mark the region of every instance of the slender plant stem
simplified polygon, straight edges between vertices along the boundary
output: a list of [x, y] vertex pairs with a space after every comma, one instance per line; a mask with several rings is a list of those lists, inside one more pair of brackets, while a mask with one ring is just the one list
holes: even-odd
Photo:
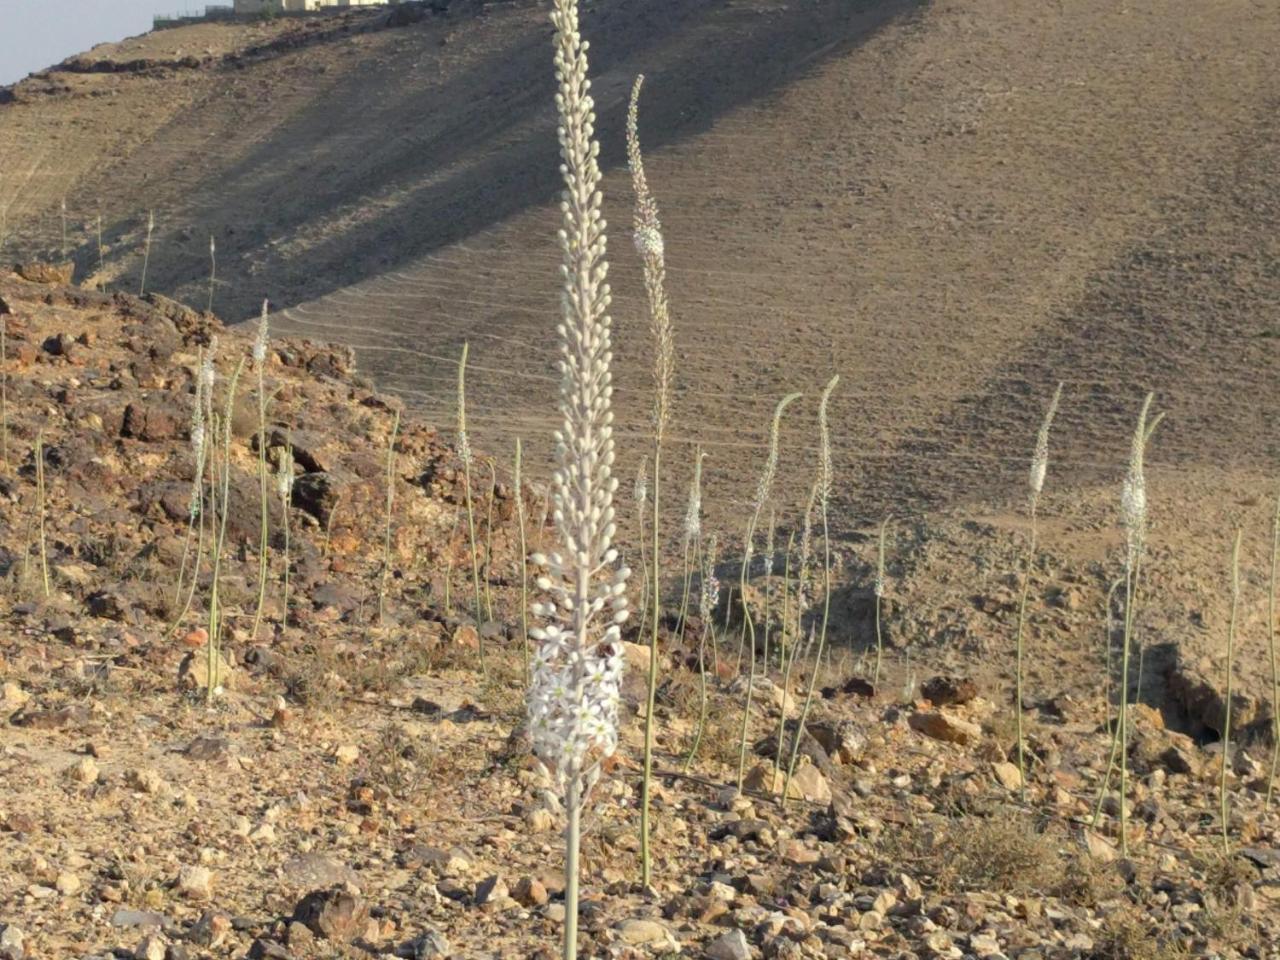
[[257, 363], [257, 393], [259, 420], [258, 446], [260, 502], [259, 571], [258, 594], [254, 619], [250, 637], [256, 637], [263, 615], [269, 571], [269, 497], [266, 452], [267, 445], [266, 424], [266, 403], [264, 370], [265, 360]]
[[152, 237], [155, 224], [154, 215], [154, 211], [149, 211], [144, 246], [144, 258], [141, 275], [139, 293], [140, 296], [144, 296], [146, 292], [146, 284], [149, 261], [149, 257], [152, 241]]
[[787, 630], [789, 625], [790, 571], [792, 551], [794, 544], [795, 534], [793, 530], [789, 536], [786, 554], [784, 558], [783, 585], [783, 606], [781, 626], [778, 644], [779, 649], [782, 690], [782, 698], [774, 763], [774, 778], [781, 769], [787, 707], [790, 686], [791, 668], [794, 661], [794, 641], [792, 645], [792, 656], [788, 658]]
[[582, 773], [575, 770], [569, 774], [566, 792], [567, 823], [565, 835], [566, 850], [565, 857], [565, 912], [562, 960], [577, 960], [577, 947], [579, 892], [579, 871], [582, 795]]
[[885, 587], [885, 563], [887, 526], [891, 518], [885, 516], [880, 528], [878, 544], [877, 571], [874, 592], [874, 618], [876, 645], [876, 655], [872, 682], [873, 688], [878, 684], [881, 670], [883, 655], [882, 614], [882, 600]]
[[522, 479], [522, 441], [517, 437], [515, 449], [514, 474], [513, 478], [519, 542], [521, 603], [520, 601], [521, 637], [526, 683], [531, 675], [531, 663], [528, 624], [528, 586], [526, 518]]
[[493, 621], [494, 615], [491, 578], [493, 531], [493, 512], [497, 490], [496, 461], [490, 458], [487, 462], [491, 475], [491, 480], [486, 513], [486, 526], [484, 594], [485, 598], [486, 617], [487, 621]]
[[8, 420], [7, 397], [7, 329], [8, 323], [5, 315], [0, 314], [0, 463], [8, 464]]
[[701, 743], [704, 731], [708, 705], [708, 695], [706, 661], [707, 635], [714, 628], [709, 620], [704, 622], [701, 633], [698, 658], [699, 670], [699, 712], [698, 721], [693, 742], [682, 770], [687, 773], [690, 768]]
[[387, 483], [385, 529], [383, 560], [378, 599], [378, 615], [380, 625], [385, 621], [385, 602], [391, 563], [392, 526], [394, 499], [395, 461], [395, 444], [400, 424], [400, 413], [397, 409], [394, 416], [388, 447], [386, 478]]
[[37, 487], [38, 534], [44, 597], [48, 598], [51, 594], [45, 526], [46, 502], [43, 441], [43, 428], [37, 434], [35, 446], [35, 463]]
[[190, 552], [193, 531], [196, 519], [195, 514], [189, 514], [178, 575], [177, 576], [173, 603], [176, 608], [181, 601], [183, 583]]
[[1276, 621], [1277, 613], [1276, 597], [1277, 589], [1277, 576], [1280, 571], [1280, 495], [1278, 498], [1272, 525], [1271, 563], [1268, 596], [1268, 643], [1272, 682], [1272, 711], [1273, 731], [1272, 758], [1269, 772], [1265, 803], [1269, 809], [1273, 800], [1277, 770], [1280, 765], [1280, 660], [1277, 655]]
[[795, 770], [801, 742], [804, 735], [805, 725], [815, 692], [821, 659], [826, 646], [826, 639], [830, 613], [831, 577], [831, 558], [827, 502], [824, 496], [821, 503], [821, 517], [823, 530], [824, 552], [824, 605], [814, 666], [799, 719], [781, 798], [781, 804], [785, 806], [789, 791], [789, 786]]
[[1231, 556], [1231, 601], [1227, 640], [1226, 674], [1220, 782], [1219, 786], [1220, 800], [1220, 811], [1223, 851], [1224, 857], [1230, 853], [1229, 823], [1229, 809], [1227, 783], [1230, 764], [1230, 744], [1233, 686], [1235, 635], [1240, 592], [1239, 559], [1243, 531], [1237, 529]]
[[[245, 362], [242, 357], [228, 383], [226, 404], [221, 426], [223, 431], [222, 484], [220, 500], [221, 516], [215, 519], [217, 523], [217, 533], [213, 545], [213, 565], [210, 597], [208, 649], [208, 668], [206, 698], [207, 702], [213, 702], [221, 677], [221, 642], [222, 612], [219, 606], [221, 559], [224, 545], [229, 513], [229, 493], [231, 469], [230, 451], [232, 431], [232, 414], [237, 384]], [[215, 426], [212, 436], [216, 445], [217, 430]]]
[[1017, 744], [1017, 759], [1019, 775], [1019, 793], [1021, 802], [1026, 803], [1026, 793], [1025, 739], [1023, 723], [1024, 639], [1027, 600], [1033, 569], [1037, 538], [1036, 515], [1039, 497], [1032, 495], [1030, 505], [1030, 531], [1019, 602], [1015, 644], [1016, 650], [1016, 669], [1014, 707]]
[[650, 887], [652, 869], [650, 843], [650, 806], [657, 678], [661, 594], [660, 587], [660, 518], [661, 442], [659, 437], [655, 441], [653, 463], [652, 577], [652, 621], [650, 625], [649, 656], [644, 744], [641, 808], [641, 886], [646, 889]]
[[637, 634], [638, 637], [645, 637], [649, 613], [649, 603], [650, 574], [648, 560], [647, 539], [645, 518], [646, 514], [647, 492], [645, 498], [637, 498], [637, 517], [641, 560], [642, 582], [640, 602], [641, 619]]
[[206, 312], [213, 313], [213, 308], [216, 277], [216, 247], [214, 238], [210, 235], [210, 262], [211, 264]]

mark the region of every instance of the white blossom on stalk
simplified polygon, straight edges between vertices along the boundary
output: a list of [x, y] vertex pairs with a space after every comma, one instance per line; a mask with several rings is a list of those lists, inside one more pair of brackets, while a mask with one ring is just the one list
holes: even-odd
[[190, 428], [190, 441], [195, 467], [189, 503], [189, 516], [194, 520], [199, 514], [201, 507], [201, 481], [204, 469], [207, 439], [204, 415], [203, 377], [200, 372], [203, 366], [203, 358], [198, 364]]
[[1131, 568], [1138, 562], [1144, 550], [1147, 526], [1147, 501], [1145, 485], [1144, 462], [1146, 441], [1159, 421], [1160, 416], [1148, 426], [1147, 419], [1154, 394], [1148, 394], [1143, 403], [1132, 440], [1128, 471], [1122, 486], [1120, 503], [1122, 524], [1126, 535], [1127, 559]]
[[469, 346], [468, 341], [464, 343], [458, 367], [457, 382], [457, 448], [459, 457], [465, 466], [469, 466], [473, 458], [473, 454], [469, 443], [466, 422], [465, 387], [465, 375]]
[[699, 450], [695, 456], [695, 468], [689, 491], [689, 495], [683, 527], [683, 531], [686, 545], [697, 542], [701, 534], [701, 465], [705, 454]]
[[262, 306], [260, 321], [253, 347], [252, 354], [254, 362], [260, 369], [265, 362], [267, 354], [269, 335], [268, 310], [268, 300], [264, 299]]
[[218, 339], [216, 335], [210, 338], [208, 349], [201, 364], [199, 373], [200, 385], [204, 392], [205, 401], [211, 401], [216, 377], [214, 358], [218, 345]]
[[1038, 434], [1030, 471], [1030, 489], [1033, 500], [1038, 498], [1042, 491], [1047, 472], [1049, 432], [1059, 404], [1063, 385], [1059, 382], [1043, 420]]
[[276, 480], [277, 496], [286, 503], [291, 501], [292, 490], [294, 485], [293, 458], [291, 450], [287, 448], [279, 456]]
[[633, 487], [633, 500], [637, 505], [642, 506], [647, 502], [647, 459], [642, 459]]
[[553, 516], [560, 550], [532, 558], [545, 569], [536, 584], [546, 597], [531, 608], [542, 624], [530, 633], [538, 642], [527, 702], [534, 750], [563, 780], [578, 783], [596, 758], [615, 751], [623, 661], [620, 627], [627, 618], [626, 580], [629, 574], [611, 544], [615, 533], [613, 499], [617, 486], [613, 470], [611, 343], [605, 225], [600, 209], [598, 146], [594, 139], [594, 106], [587, 77], [586, 43], [578, 35], [578, 11], [573, 0], [557, 0], [551, 17], [557, 30], [555, 63], [558, 82], [559, 137], [565, 190], [561, 204], [563, 223], [558, 235], [563, 256], [559, 363], [561, 429], [555, 433], [557, 462], [553, 482]]

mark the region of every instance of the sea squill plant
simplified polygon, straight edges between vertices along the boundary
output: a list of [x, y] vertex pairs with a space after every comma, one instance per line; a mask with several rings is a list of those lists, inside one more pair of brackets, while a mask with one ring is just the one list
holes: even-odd
[[1132, 439], [1128, 470], [1121, 489], [1120, 517], [1125, 536], [1124, 570], [1125, 596], [1121, 646], [1121, 663], [1118, 681], [1119, 709], [1115, 725], [1107, 771], [1103, 778], [1094, 814], [1096, 825], [1110, 780], [1110, 774], [1118, 759], [1119, 764], [1120, 822], [1120, 843], [1122, 856], [1128, 856], [1127, 815], [1129, 720], [1129, 690], [1138, 586], [1145, 550], [1148, 519], [1148, 506], [1145, 481], [1145, 447], [1164, 414], [1159, 415], [1147, 423], [1154, 395], [1148, 393], [1143, 402]]
[[148, 210], [148, 214], [144, 244], [144, 255], [140, 281], [139, 295], [144, 296], [146, 292], [146, 284], [150, 253], [155, 225], [154, 210]]
[[817, 501], [823, 536], [823, 582], [824, 602], [812, 672], [798, 721], [780, 802], [785, 805], [798, 758], [800, 745], [805, 734], [805, 725], [817, 686], [817, 681], [825, 648], [830, 615], [831, 585], [831, 554], [829, 524], [829, 508], [834, 476], [828, 417], [829, 399], [840, 380], [838, 374], [829, 380], [821, 396], [818, 413], [819, 439], [819, 466], [816, 479]]
[[[257, 378], [258, 434], [258, 459], [260, 523], [258, 552], [259, 566], [257, 601], [251, 636], [256, 637], [264, 611], [270, 557], [269, 522], [269, 484], [268, 480], [266, 416], [267, 400], [265, 385], [265, 372], [269, 342], [269, 300], [263, 299], [259, 324], [252, 349], [252, 357]], [[326, 530], [326, 546], [328, 542], [328, 530]]]
[[770, 606], [772, 592], [771, 585], [775, 560], [776, 516], [774, 509], [770, 507], [765, 547], [762, 559], [763, 607], [763, 635], [761, 659], [766, 677], [769, 669], [769, 638], [771, 617]]
[[1049, 432], [1060, 401], [1063, 385], [1059, 383], [1045, 413], [1038, 433], [1029, 475], [1029, 533], [1019, 603], [1015, 639], [1016, 656], [1014, 710], [1020, 797], [1025, 803], [1026, 780], [1025, 743], [1023, 724], [1024, 633], [1028, 593], [1034, 565], [1037, 536], [1037, 510], [1047, 472], [1049, 448]]
[[1277, 654], [1277, 580], [1280, 573], [1280, 496], [1278, 494], [1272, 520], [1271, 558], [1268, 597], [1268, 645], [1272, 684], [1272, 699], [1271, 704], [1273, 727], [1272, 757], [1268, 778], [1265, 802], [1268, 810], [1272, 804], [1277, 770], [1280, 765], [1280, 658]]
[[577, 957], [580, 843], [584, 798], [599, 777], [601, 760], [616, 751], [620, 686], [624, 664], [620, 628], [627, 617], [626, 579], [629, 573], [611, 544], [616, 531], [613, 502], [617, 484], [613, 477], [612, 386], [606, 224], [602, 214], [594, 108], [587, 72], [587, 43], [580, 38], [577, 0], [555, 0], [553, 10], [561, 172], [565, 187], [561, 203], [562, 225], [558, 235], [563, 259], [559, 359], [561, 428], [556, 434], [556, 466], [553, 483], [555, 533], [559, 549], [533, 559], [546, 570], [536, 581], [545, 598], [530, 610], [541, 623], [530, 633], [538, 643], [528, 700], [530, 733], [535, 751], [552, 770], [563, 791], [566, 818], [563, 958]]
[[[221, 489], [216, 500], [220, 513], [213, 513], [212, 565], [208, 620], [206, 699], [210, 703], [221, 691], [222, 679], [221, 636], [224, 620], [221, 604], [221, 562], [224, 550], [230, 503], [229, 496], [232, 467], [231, 460], [232, 422], [236, 391], [245, 360], [241, 358], [227, 384], [227, 390], [224, 409], [220, 417], [213, 417], [209, 419], [214, 451], [221, 445], [220, 474], [216, 474]], [[212, 400], [212, 383], [208, 393]]]
[[652, 414], [653, 438], [653, 520], [650, 581], [652, 601], [649, 646], [648, 692], [646, 704], [640, 827], [641, 855], [641, 885], [648, 889], [651, 879], [650, 822], [650, 802], [657, 679], [659, 657], [658, 644], [661, 613], [660, 533], [661, 527], [661, 487], [663, 443], [670, 418], [672, 377], [674, 368], [674, 341], [665, 281], [665, 247], [657, 203], [648, 186], [638, 134], [638, 100], [644, 77], [639, 75], [632, 86], [626, 129], [627, 153], [635, 200], [633, 220], [635, 245], [641, 259], [654, 351], [653, 371], [654, 395]]
[[396, 409], [388, 442], [386, 477], [385, 518], [385, 529], [382, 564], [378, 596], [378, 612], [379, 624], [385, 623], [385, 604], [391, 565], [391, 557], [395, 479], [395, 447], [400, 425], [400, 411]]
[[1235, 640], [1240, 591], [1239, 557], [1243, 532], [1237, 529], [1231, 555], [1231, 595], [1227, 639], [1226, 672], [1220, 779], [1219, 784], [1220, 815], [1222, 836], [1223, 856], [1230, 856], [1229, 819], [1229, 804], [1227, 787], [1228, 775], [1231, 764], [1231, 730]]
[[61, 240], [61, 246], [60, 251], [61, 259], [65, 261], [68, 255], [67, 216], [67, 204], [64, 196], [60, 202]]
[[484, 558], [484, 592], [486, 619], [491, 622], [494, 618], [491, 571], [493, 560], [494, 509], [497, 498], [497, 484], [496, 461], [492, 458], [485, 458], [490, 475], [490, 481], [486, 509], [485, 545]]
[[295, 481], [293, 451], [291, 442], [287, 442], [279, 456], [275, 478], [276, 494], [281, 504], [283, 533], [282, 610], [282, 622], [287, 625], [289, 617], [290, 555], [290, 508], [292, 500], [292, 493]]
[[639, 605], [640, 619], [637, 636], [641, 637], [645, 636], [648, 614], [649, 574], [647, 553], [646, 515], [648, 499], [648, 458], [642, 456], [633, 487], [632, 499], [636, 509], [642, 580]]
[[0, 312], [0, 463], [8, 465], [8, 418], [7, 395], [7, 329], [8, 323], [6, 314]]
[[523, 653], [526, 681], [528, 681], [531, 669], [529, 643], [529, 631], [527, 615], [528, 605], [528, 571], [526, 517], [522, 472], [522, 440], [517, 436], [515, 446], [513, 482], [518, 533], [521, 596], [520, 605], [521, 631], [521, 644]]
[[792, 393], [783, 397], [776, 405], [769, 432], [767, 456], [757, 483], [752, 512], [744, 535], [742, 564], [740, 572], [739, 597], [741, 611], [748, 639], [748, 679], [739, 747], [739, 758], [736, 785], [740, 792], [745, 778], [746, 749], [754, 691], [756, 667], [756, 647], [755, 628], [748, 601], [746, 586], [754, 549], [753, 544], [763, 511], [771, 496], [778, 463], [781, 421], [786, 408], [800, 397], [800, 393]]
[[[783, 606], [778, 640], [779, 658], [779, 669], [781, 677], [782, 705], [779, 714], [779, 722], [773, 771], [775, 779], [781, 768], [786, 719], [790, 694], [791, 668], [795, 657], [788, 657], [788, 633], [790, 629], [791, 565], [792, 553], [795, 543], [795, 534], [794, 529], [789, 535], [783, 566]], [[794, 641], [790, 646], [794, 647]]]
[[682, 596], [676, 633], [677, 645], [683, 638], [688, 617], [692, 586], [691, 551], [695, 551], [701, 541], [701, 485], [702, 461], [705, 456], [700, 446], [695, 448], [694, 467], [682, 529], [683, 581]]
[[[202, 505], [203, 497], [203, 480], [206, 451], [206, 430], [204, 418], [203, 378], [203, 350], [196, 365], [194, 400], [189, 430], [189, 438], [194, 469], [188, 504], [188, 520], [183, 549], [175, 588], [174, 607], [180, 611], [167, 636], [175, 632], [190, 607], [194, 593], [198, 570], [199, 559], [203, 556], [204, 530]], [[182, 604], [182, 591], [193, 535], [198, 524], [199, 529], [196, 547], [196, 567], [192, 574], [192, 582], [185, 605]]]
[[874, 687], [879, 681], [883, 656], [883, 642], [881, 618], [883, 601], [886, 589], [886, 569], [885, 571], [887, 529], [891, 518], [886, 516], [883, 520], [879, 530], [876, 573], [873, 588], [874, 618], [876, 645], [876, 655], [872, 683]]
[[37, 520], [39, 553], [44, 597], [48, 598], [51, 593], [46, 534], [46, 515], [47, 511], [45, 477], [44, 431], [42, 427], [37, 433], [34, 448], [34, 462], [37, 491]]
[[216, 268], [217, 264], [216, 253], [216, 245], [214, 236], [210, 235], [209, 240], [210, 272], [206, 312], [212, 313], [213, 308], [216, 277]]
[[469, 440], [466, 421], [466, 404], [465, 375], [470, 343], [464, 342], [458, 366], [457, 385], [457, 452], [463, 465], [465, 509], [467, 514], [471, 568], [474, 595], [473, 600], [474, 616], [479, 638], [478, 653], [482, 673], [486, 672], [483, 632], [479, 629], [482, 623], [481, 594], [479, 575], [479, 562], [472, 493], [471, 469], [474, 456]]
[[705, 728], [708, 704], [707, 671], [707, 642], [714, 630], [713, 615], [719, 600], [720, 584], [715, 571], [717, 561], [718, 545], [717, 538], [712, 533], [704, 550], [703, 565], [699, 595], [699, 615], [702, 627], [698, 653], [699, 675], [699, 714], [694, 737], [683, 770], [687, 773], [699, 749]]
[[99, 211], [96, 216], [96, 234], [97, 256], [99, 283], [99, 289], [104, 290], [106, 286], [104, 277], [105, 271], [105, 249], [103, 239], [103, 225], [101, 212]]

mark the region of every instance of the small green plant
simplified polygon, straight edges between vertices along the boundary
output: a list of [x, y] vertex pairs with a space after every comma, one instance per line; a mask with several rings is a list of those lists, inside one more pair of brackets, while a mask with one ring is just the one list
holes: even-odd
[[1014, 708], [1016, 727], [1016, 744], [1020, 798], [1024, 803], [1026, 798], [1025, 740], [1023, 726], [1024, 633], [1027, 601], [1034, 564], [1037, 536], [1037, 510], [1047, 472], [1049, 432], [1060, 401], [1063, 385], [1059, 383], [1046, 411], [1038, 433], [1029, 476], [1029, 534], [1019, 601], [1015, 640], [1016, 658]]
[[1240, 592], [1239, 557], [1243, 532], [1237, 529], [1231, 555], [1231, 597], [1227, 639], [1226, 673], [1220, 781], [1219, 786], [1223, 856], [1230, 856], [1229, 821], [1229, 810], [1227, 784], [1230, 761], [1230, 744], [1233, 684], [1235, 635]]
[[144, 296], [146, 292], [146, 284], [150, 253], [155, 223], [154, 210], [148, 210], [143, 254], [144, 254], [140, 281], [139, 296]]
[[764, 508], [770, 499], [778, 462], [781, 422], [785, 409], [800, 397], [800, 393], [792, 393], [783, 397], [776, 405], [769, 432], [768, 451], [757, 486], [751, 515], [746, 528], [739, 586], [739, 600], [748, 640], [748, 682], [740, 737], [738, 767], [736, 785], [741, 792], [745, 775], [746, 747], [754, 692], [756, 665], [756, 649], [755, 628], [747, 598], [746, 586], [754, 548], [754, 540]]
[[388, 443], [386, 478], [386, 496], [384, 549], [378, 596], [378, 615], [380, 624], [385, 623], [385, 603], [391, 564], [392, 531], [395, 479], [395, 446], [400, 424], [400, 412], [396, 410]]
[[633, 222], [635, 246], [641, 257], [654, 350], [653, 451], [653, 520], [650, 582], [652, 594], [649, 652], [648, 688], [645, 722], [640, 834], [641, 846], [641, 885], [647, 889], [651, 886], [650, 802], [657, 677], [659, 656], [658, 641], [661, 616], [660, 534], [661, 524], [660, 504], [663, 442], [670, 417], [671, 387], [674, 365], [674, 341], [665, 281], [665, 247], [657, 204], [648, 186], [638, 134], [638, 101], [644, 77], [639, 75], [632, 86], [626, 129], [627, 153], [635, 199]]
[[830, 397], [839, 381], [838, 375], [832, 377], [824, 389], [819, 405], [818, 418], [820, 443], [819, 448], [819, 466], [816, 485], [819, 514], [822, 525], [824, 554], [823, 565], [824, 605], [813, 668], [798, 722], [780, 802], [785, 806], [805, 729], [805, 724], [815, 693], [825, 647], [830, 615], [831, 581], [831, 555], [828, 511], [833, 481], [833, 470], [828, 419], [827, 414]]

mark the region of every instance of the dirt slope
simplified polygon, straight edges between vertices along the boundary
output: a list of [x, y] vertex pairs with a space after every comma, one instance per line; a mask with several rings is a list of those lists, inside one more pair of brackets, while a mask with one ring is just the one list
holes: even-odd
[[[648, 74], [641, 126], [664, 219], [679, 353], [676, 443], [708, 449], [706, 504], [714, 524], [732, 532], [754, 485], [769, 408], [789, 388], [807, 392], [786, 427], [778, 509], [793, 518], [812, 473], [816, 392], [833, 371], [844, 377], [833, 406], [837, 472], [836, 531], [865, 557], [858, 532], [888, 514], [929, 525], [928, 515], [989, 517], [1000, 550], [1015, 542], [1026, 459], [1043, 402], [1057, 379], [1066, 382], [1044, 512], [1063, 538], [1045, 545], [1087, 578], [1089, 605], [1098, 610], [1115, 565], [1114, 503], [1132, 418], [1147, 389], [1168, 414], [1150, 454], [1156, 546], [1206, 592], [1212, 613], [1191, 615], [1177, 593], [1152, 598], [1159, 629], [1198, 657], [1221, 646], [1221, 572], [1232, 526], [1249, 521], [1254, 573], [1263, 570], [1277, 380], [1276, 348], [1280, 83], [1270, 65], [1280, 26], [1255, 3], [1220, 0], [1189, 9], [1158, 2], [1121, 7], [1092, 0], [1037, 7], [997, 0], [927, 5], [617, 0], [592, 6], [583, 19], [593, 50], [613, 245], [622, 462], [629, 473], [643, 448], [650, 364], [637, 266], [627, 238], [629, 187], [620, 159], [625, 96], [635, 72]], [[48, 250], [59, 246], [58, 200], [67, 195], [75, 257], [85, 273], [97, 268], [97, 247], [75, 228], [101, 202], [106, 230], [105, 278], [128, 289], [141, 269], [140, 211], [154, 206], [160, 222], [149, 268], [152, 285], [201, 304], [206, 296], [209, 233], [218, 239], [219, 311], [245, 318], [265, 294], [284, 310], [281, 329], [350, 344], [373, 379], [446, 428], [453, 418], [453, 364], [464, 338], [471, 341], [471, 429], [499, 457], [522, 435], [536, 467], [552, 429], [556, 182], [546, 10], [539, 4], [460, 4], [389, 30], [382, 11], [296, 24], [182, 29], [82, 59], [155, 62], [123, 73], [56, 71], [20, 86], [0, 111], [0, 146], [13, 247]], [[691, 456], [675, 456], [668, 493], [683, 486]]]

